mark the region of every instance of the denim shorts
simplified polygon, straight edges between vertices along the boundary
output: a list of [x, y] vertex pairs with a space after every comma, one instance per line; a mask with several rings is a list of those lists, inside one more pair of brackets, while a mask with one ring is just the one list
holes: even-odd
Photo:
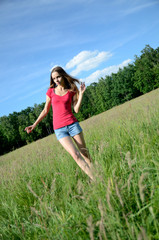
[[57, 138], [57, 140], [61, 140], [59, 139], [63, 138], [67, 136], [71, 136], [72, 137], [82, 132], [82, 128], [80, 126], [78, 122], [74, 122], [74, 123], [58, 129], [54, 130], [55, 134]]

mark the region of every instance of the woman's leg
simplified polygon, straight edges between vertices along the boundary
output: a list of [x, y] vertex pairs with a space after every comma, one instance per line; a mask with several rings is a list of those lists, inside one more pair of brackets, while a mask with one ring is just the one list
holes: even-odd
[[88, 149], [87, 150], [84, 138], [83, 133], [82, 131], [80, 134], [74, 136], [73, 138], [76, 144], [77, 145], [80, 152], [83, 157], [91, 169], [91, 160]]
[[82, 170], [93, 180], [93, 176], [90, 168], [86, 161], [83, 159], [80, 153], [76, 148], [71, 138], [71, 137], [68, 136], [68, 137], [61, 138], [59, 141], [66, 150], [66, 151], [70, 153], [70, 154]]

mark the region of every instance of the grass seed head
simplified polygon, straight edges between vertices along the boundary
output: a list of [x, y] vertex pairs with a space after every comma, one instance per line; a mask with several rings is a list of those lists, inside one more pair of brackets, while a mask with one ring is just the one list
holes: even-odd
[[94, 225], [92, 221], [93, 221], [93, 219], [91, 215], [90, 215], [88, 219], [87, 220], [87, 225], [88, 225], [87, 229], [89, 233], [90, 237], [91, 240], [94, 240]]

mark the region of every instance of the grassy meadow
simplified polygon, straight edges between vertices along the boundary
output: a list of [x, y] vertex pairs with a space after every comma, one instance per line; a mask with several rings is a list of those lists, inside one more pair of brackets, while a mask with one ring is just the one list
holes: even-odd
[[16, 239], [35, 240], [74, 240], [101, 239], [123, 240], [127, 239], [134, 240], [138, 240], [159, 239], [159, 89], [158, 89], [82, 122], [81, 125], [84, 131], [85, 139], [93, 162], [94, 168], [95, 182], [90, 182], [88, 177], [84, 174], [69, 155], [65, 151], [57, 141], [54, 134], [0, 157], [0, 181], [1, 185], [0, 194], [0, 239], [5, 240]]

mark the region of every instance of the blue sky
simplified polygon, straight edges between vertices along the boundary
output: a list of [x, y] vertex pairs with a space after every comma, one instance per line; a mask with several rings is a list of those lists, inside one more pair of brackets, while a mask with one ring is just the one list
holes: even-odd
[[7, 115], [15, 111], [18, 112], [28, 107], [33, 107], [35, 103], [39, 104], [45, 101], [46, 97], [46, 92], [49, 86], [51, 68], [56, 65], [60, 65], [70, 74], [82, 80], [88, 85], [93, 82], [97, 82], [99, 78], [112, 73], [134, 61], [134, 55], [140, 55], [143, 48], [148, 44], [154, 48], [159, 47], [159, 0], [153, 0], [72, 0], [1, 0], [0, 3], [0, 101], [0, 116]]

